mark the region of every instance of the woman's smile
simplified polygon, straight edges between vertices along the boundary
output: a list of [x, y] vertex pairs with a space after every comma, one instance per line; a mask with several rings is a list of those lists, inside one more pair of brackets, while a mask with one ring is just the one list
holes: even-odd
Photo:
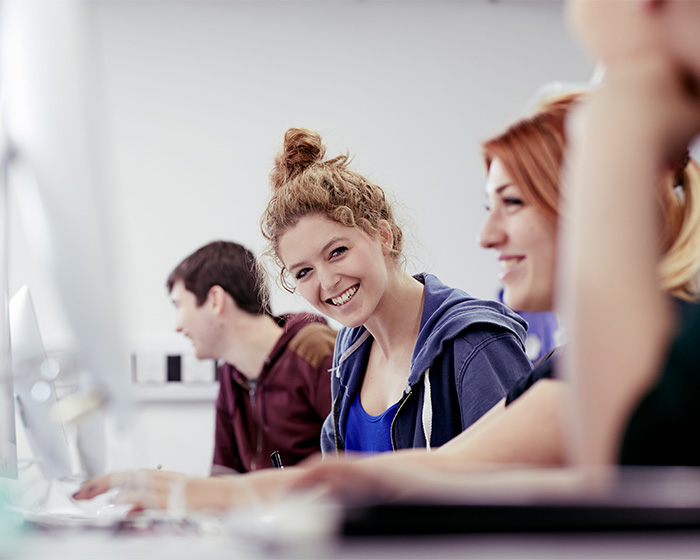
[[338, 307], [342, 306], [349, 302], [352, 299], [359, 289], [359, 283], [353, 286], [338, 296], [327, 299], [326, 302]]
[[501, 282], [505, 281], [511, 274], [513, 272], [519, 268], [518, 265], [524, 261], [525, 257], [502, 257], [499, 259], [500, 265], [500, 272], [498, 277]]

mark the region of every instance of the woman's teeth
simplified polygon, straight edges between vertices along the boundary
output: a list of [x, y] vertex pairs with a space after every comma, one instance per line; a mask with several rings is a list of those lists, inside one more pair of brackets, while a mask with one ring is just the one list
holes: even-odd
[[359, 288], [359, 285], [355, 285], [339, 296], [338, 297], [330, 298], [331, 303], [336, 306], [340, 306], [348, 302], [355, 294]]
[[506, 271], [510, 269], [518, 263], [521, 259], [519, 258], [511, 258], [507, 259], [504, 259], [500, 261], [500, 266], [502, 271]]

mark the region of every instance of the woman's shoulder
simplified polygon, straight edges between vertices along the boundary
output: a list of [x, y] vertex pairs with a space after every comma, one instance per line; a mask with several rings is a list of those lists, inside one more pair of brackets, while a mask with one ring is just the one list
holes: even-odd
[[493, 300], [477, 298], [458, 288], [454, 288], [446, 285], [433, 275], [424, 273], [421, 277], [426, 285], [422, 321], [422, 328], [432, 332], [438, 330], [448, 337], [453, 337], [466, 330], [484, 330], [510, 331], [520, 339], [524, 341], [526, 335], [527, 323], [524, 319], [500, 302]]
[[341, 327], [337, 333], [335, 345], [335, 353], [338, 358], [342, 360], [354, 352], [358, 348], [363, 345], [366, 340], [371, 336], [368, 330], [363, 326], [350, 328], [348, 327]]

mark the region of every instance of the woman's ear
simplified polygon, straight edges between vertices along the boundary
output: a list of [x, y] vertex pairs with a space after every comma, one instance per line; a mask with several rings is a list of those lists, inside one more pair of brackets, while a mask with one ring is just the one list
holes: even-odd
[[380, 239], [382, 246], [382, 250], [385, 257], [393, 253], [394, 242], [394, 238], [392, 230], [390, 225], [387, 220], [380, 220], [379, 225], [379, 233]]

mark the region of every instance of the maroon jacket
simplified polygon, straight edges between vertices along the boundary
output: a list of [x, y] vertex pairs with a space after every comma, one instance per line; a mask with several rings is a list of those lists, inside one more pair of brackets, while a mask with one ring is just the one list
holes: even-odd
[[288, 315], [278, 320], [283, 323], [284, 332], [268, 357], [256, 382], [252, 383], [230, 364], [224, 364], [219, 372], [220, 389], [216, 407], [215, 445], [212, 474], [220, 474], [228, 468], [240, 472], [245, 472], [271, 467], [270, 453], [279, 449], [283, 465], [292, 465], [320, 450], [320, 431], [331, 407], [330, 374], [336, 333], [321, 317], [304, 313]]

